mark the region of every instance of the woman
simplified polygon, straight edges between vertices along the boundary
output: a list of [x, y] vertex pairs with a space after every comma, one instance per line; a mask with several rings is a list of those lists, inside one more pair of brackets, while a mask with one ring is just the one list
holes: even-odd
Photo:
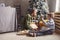
[[[38, 28], [36, 24], [35, 23], [37, 20], [38, 22], [37, 17], [37, 11], [38, 10], [34, 9], [30, 11], [32, 12], [31, 13], [26, 15], [26, 17], [25, 22], [26, 20], [25, 24], [25, 28], [28, 29], [37, 29]], [[33, 26], [34, 26], [34, 27], [33, 28]]]
[[30, 32], [30, 30], [33, 31], [37, 30], [38, 26], [36, 24], [37, 20], [38, 22], [37, 17], [37, 11], [38, 10], [34, 9], [32, 10], [31, 10], [30, 14], [27, 14], [24, 20], [24, 25], [23, 25], [25, 30], [21, 31], [16, 34], [20, 35], [22, 35], [20, 34], [24, 35]]

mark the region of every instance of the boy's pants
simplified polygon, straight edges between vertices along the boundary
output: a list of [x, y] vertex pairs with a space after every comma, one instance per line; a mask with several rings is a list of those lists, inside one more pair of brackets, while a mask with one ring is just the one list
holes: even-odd
[[[42, 31], [44, 30], [38, 31], [34, 31], [30, 30], [29, 33], [35, 33], [37, 35], [35, 36], [47, 35], [53, 34], [53, 29], [48, 29], [50, 30], [46, 30]], [[32, 34], [32, 36], [33, 36], [33, 35]]]

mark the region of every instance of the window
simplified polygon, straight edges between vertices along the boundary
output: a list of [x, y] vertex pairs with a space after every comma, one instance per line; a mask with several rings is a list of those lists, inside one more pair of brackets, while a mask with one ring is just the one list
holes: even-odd
[[59, 0], [56, 0], [56, 7], [55, 12], [58, 12], [59, 10]]

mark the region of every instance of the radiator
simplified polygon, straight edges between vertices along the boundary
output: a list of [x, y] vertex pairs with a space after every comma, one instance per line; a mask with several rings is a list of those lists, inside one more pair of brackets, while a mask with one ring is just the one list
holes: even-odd
[[55, 17], [54, 18], [56, 26], [56, 33], [59, 33], [60, 35], [60, 12], [55, 12]]

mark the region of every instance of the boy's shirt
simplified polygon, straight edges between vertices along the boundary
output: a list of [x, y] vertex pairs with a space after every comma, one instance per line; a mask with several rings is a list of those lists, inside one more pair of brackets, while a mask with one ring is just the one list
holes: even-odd
[[43, 20], [45, 24], [48, 28], [55, 29], [55, 23], [53, 19], [51, 17], [51, 19], [47, 21], [47, 22]]
[[46, 23], [49, 28], [54, 29], [55, 29], [55, 23], [53, 19], [52, 18]]

